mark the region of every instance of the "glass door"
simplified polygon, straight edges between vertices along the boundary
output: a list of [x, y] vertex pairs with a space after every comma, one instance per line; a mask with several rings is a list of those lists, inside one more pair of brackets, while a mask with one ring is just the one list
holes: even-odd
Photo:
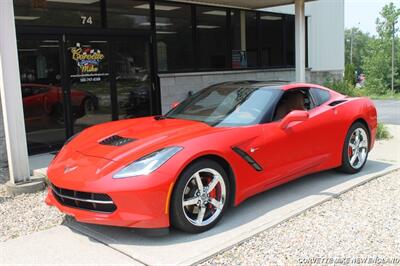
[[117, 96], [118, 108], [118, 119], [132, 118], [151, 115], [153, 110], [152, 97], [152, 86], [150, 70], [150, 58], [149, 54], [150, 46], [147, 36], [133, 36], [130, 38], [120, 39], [112, 41], [113, 53], [112, 57], [113, 63], [113, 73], [115, 77], [115, 87]]
[[123, 37], [110, 36], [101, 38], [73, 37], [67, 38], [67, 44], [66, 61], [69, 80], [68, 85], [70, 121], [73, 125], [73, 133], [78, 132], [90, 126], [109, 121], [151, 115], [153, 110], [152, 95], [152, 87], [150, 67], [150, 45], [148, 36], [135, 36]]
[[112, 105], [110, 81], [110, 42], [105, 38], [92, 38], [72, 37], [67, 39], [66, 46], [66, 60], [68, 77], [69, 77], [67, 89], [70, 96], [69, 99], [68, 110], [72, 124], [74, 134], [90, 126], [112, 120]]
[[27, 35], [25, 36], [19, 36], [17, 41], [20, 73], [21, 87], [25, 124], [28, 149], [30, 154], [53, 150], [59, 147], [64, 143], [66, 135], [64, 117], [64, 96], [61, 85], [62, 73], [62, 64], [60, 63], [61, 41], [59, 36], [37, 36]]

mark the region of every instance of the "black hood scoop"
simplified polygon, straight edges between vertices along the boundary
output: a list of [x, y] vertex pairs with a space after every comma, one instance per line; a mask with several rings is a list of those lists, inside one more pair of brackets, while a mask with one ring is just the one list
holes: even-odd
[[102, 145], [115, 146], [122, 146], [137, 140], [137, 139], [122, 137], [118, 135], [114, 135], [105, 139], [98, 143]]

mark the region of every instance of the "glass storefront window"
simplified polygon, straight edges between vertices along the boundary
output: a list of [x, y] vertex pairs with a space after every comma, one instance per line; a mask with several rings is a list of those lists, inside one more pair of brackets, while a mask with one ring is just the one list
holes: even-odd
[[14, 0], [14, 8], [16, 25], [25, 25], [32, 26], [36, 25], [45, 26], [61, 26], [84, 27], [88, 28], [101, 26], [101, 7], [100, 0], [35, 0], [28, 1], [26, 0]]
[[[257, 67], [257, 23], [256, 12], [253, 12], [236, 10], [231, 12], [231, 28], [232, 52], [232, 68], [252, 68]], [[244, 40], [242, 40], [242, 36], [244, 36]]]
[[260, 38], [262, 61], [262, 67], [272, 67], [281, 66], [285, 65], [283, 58], [283, 44], [282, 46], [284, 40], [283, 35], [283, 20], [281, 15], [278, 15], [266, 13], [260, 13]]
[[194, 57], [192, 31], [192, 22], [191, 9], [190, 5], [180, 4], [175, 4], [162, 2], [155, 5], [156, 21], [157, 50], [158, 54], [158, 67], [159, 71], [188, 70], [193, 69], [193, 61]]
[[108, 27], [113, 28], [124, 28], [144, 30], [150, 30], [151, 26], [150, 17], [150, 8], [149, 1], [143, 1], [121, 0], [114, 0], [110, 1], [107, 1], [107, 19]]
[[198, 6], [196, 8], [196, 29], [198, 46], [197, 47], [197, 63], [199, 69], [222, 69], [227, 68], [227, 36], [227, 10], [222, 8]]
[[257, 16], [256, 12], [252, 12], [248, 11], [245, 16], [246, 16], [246, 43], [247, 55], [248, 67], [254, 68], [257, 67], [258, 63], [257, 58], [258, 57], [257, 52], [258, 48], [257, 31]]
[[287, 16], [286, 19], [286, 33], [287, 49], [286, 53], [287, 59], [287, 66], [294, 67], [295, 65], [295, 23], [294, 16]]
[[18, 39], [18, 51], [22, 94], [26, 133], [29, 150], [30, 153], [45, 150], [52, 147], [56, 147], [64, 142], [65, 138], [64, 105], [64, 100], [61, 86], [60, 59], [60, 48], [58, 39], [47, 38], [42, 40], [22, 39]]

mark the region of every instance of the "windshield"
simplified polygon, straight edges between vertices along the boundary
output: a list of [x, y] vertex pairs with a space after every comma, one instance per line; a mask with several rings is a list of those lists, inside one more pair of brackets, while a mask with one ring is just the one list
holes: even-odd
[[249, 87], [214, 86], [205, 89], [195, 94], [170, 111], [166, 116], [170, 118], [178, 118], [203, 122], [213, 126], [240, 126], [251, 125], [259, 123], [279, 95], [279, 90], [275, 89], [264, 89]]

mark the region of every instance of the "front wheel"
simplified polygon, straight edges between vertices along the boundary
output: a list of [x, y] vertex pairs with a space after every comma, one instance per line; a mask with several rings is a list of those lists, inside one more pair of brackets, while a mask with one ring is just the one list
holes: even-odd
[[342, 153], [342, 164], [339, 169], [344, 172], [352, 174], [358, 172], [362, 169], [365, 164], [367, 160], [369, 149], [369, 134], [367, 129], [364, 124], [357, 122], [352, 125], [347, 134], [344, 145]]
[[171, 201], [171, 222], [173, 226], [186, 232], [193, 233], [199, 233], [208, 230], [218, 223], [226, 209], [228, 205], [230, 193], [230, 185], [225, 171], [217, 162], [210, 160], [202, 160], [196, 162], [188, 167], [180, 176], [173, 193]]

